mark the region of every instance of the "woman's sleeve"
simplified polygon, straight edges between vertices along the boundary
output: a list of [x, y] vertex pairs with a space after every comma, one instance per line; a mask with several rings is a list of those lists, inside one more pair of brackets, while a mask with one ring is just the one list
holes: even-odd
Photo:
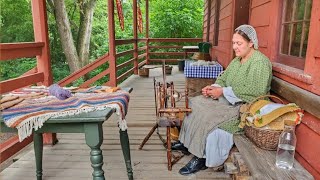
[[233, 59], [226, 69], [227, 70], [223, 71], [223, 73], [216, 79], [215, 84], [217, 84], [221, 86], [222, 87], [226, 87], [226, 82], [229, 72], [232, 67], [232, 65], [235, 59]]

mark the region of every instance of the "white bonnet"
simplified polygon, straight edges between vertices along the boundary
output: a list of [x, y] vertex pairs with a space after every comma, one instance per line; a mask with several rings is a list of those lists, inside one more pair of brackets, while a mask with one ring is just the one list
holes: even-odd
[[258, 46], [258, 41], [257, 34], [254, 28], [250, 25], [244, 24], [245, 25], [241, 25], [235, 29], [235, 31], [239, 30], [241, 31], [248, 36], [251, 41], [254, 45], [254, 49], [258, 49], [259, 45]]

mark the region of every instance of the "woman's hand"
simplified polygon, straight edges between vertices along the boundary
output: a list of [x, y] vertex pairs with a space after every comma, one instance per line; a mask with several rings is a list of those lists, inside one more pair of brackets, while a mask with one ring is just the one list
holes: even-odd
[[213, 87], [207, 91], [207, 97], [213, 97], [211, 98], [216, 99], [220, 97], [223, 93], [223, 88], [221, 87]]
[[208, 94], [208, 91], [212, 90], [214, 87], [209, 85], [210, 86], [207, 86], [203, 88], [202, 89], [202, 95], [206, 97], [207, 97], [211, 96]]

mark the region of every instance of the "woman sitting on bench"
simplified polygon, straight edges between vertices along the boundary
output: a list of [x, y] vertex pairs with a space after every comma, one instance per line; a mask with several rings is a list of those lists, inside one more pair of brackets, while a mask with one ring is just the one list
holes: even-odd
[[180, 150], [186, 153], [192, 153], [194, 156], [184, 167], [180, 169], [179, 174], [186, 175], [211, 167], [218, 167], [222, 165], [227, 158], [230, 150], [233, 145], [233, 134], [239, 131], [238, 127], [239, 107], [244, 102], [249, 102], [258, 97], [269, 93], [272, 76], [272, 67], [269, 59], [258, 50], [258, 41], [255, 29], [249, 25], [242, 25], [236, 28], [232, 39], [233, 47], [236, 56], [232, 61], [224, 72], [216, 81], [213, 85], [204, 87], [202, 90], [203, 95], [190, 98], [190, 105], [192, 109], [192, 113], [185, 118], [182, 125], [179, 137], [179, 141], [172, 145], [172, 150]]

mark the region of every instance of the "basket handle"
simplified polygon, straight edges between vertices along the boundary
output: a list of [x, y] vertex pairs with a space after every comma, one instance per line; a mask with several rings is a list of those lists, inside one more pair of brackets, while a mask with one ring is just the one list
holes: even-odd
[[283, 100], [280, 98], [276, 96], [272, 95], [263, 95], [261, 96], [260, 96], [256, 98], [251, 102], [249, 103], [248, 108], [249, 110], [251, 106], [254, 102], [255, 102], [259, 100], [267, 97], [271, 97], [277, 99], [278, 100], [283, 104], [284, 104]]

